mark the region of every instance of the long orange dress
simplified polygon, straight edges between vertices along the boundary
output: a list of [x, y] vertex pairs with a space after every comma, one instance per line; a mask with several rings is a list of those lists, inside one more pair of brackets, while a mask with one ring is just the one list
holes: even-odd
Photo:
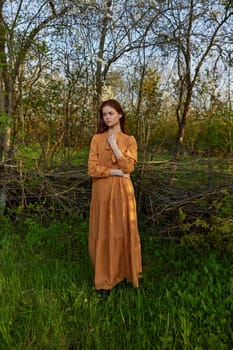
[[117, 160], [107, 140], [108, 132], [103, 132], [93, 136], [91, 143], [88, 164], [88, 173], [92, 178], [92, 195], [90, 207], [89, 230], [89, 239], [88, 241], [90, 257], [93, 265], [95, 274], [94, 281], [96, 290], [103, 289], [109, 290], [124, 279], [132, 283], [136, 289], [139, 285], [139, 278], [142, 271], [141, 258], [141, 247], [137, 221], [136, 204], [133, 185], [130, 179], [119, 176], [109, 176], [110, 168], [120, 168], [125, 173], [131, 173], [137, 160], [137, 144], [135, 138], [120, 132], [116, 135], [117, 144], [123, 155], [120, 159]]

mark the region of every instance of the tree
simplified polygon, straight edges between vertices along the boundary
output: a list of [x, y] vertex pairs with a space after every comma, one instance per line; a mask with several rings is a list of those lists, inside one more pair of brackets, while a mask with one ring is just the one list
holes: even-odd
[[177, 77], [176, 86], [176, 95], [177, 99], [176, 114], [178, 129], [174, 155], [175, 160], [179, 158], [183, 142], [192, 99], [195, 85], [203, 67], [208, 61], [210, 54], [217, 56], [216, 52], [216, 48], [224, 46], [224, 41], [228, 34], [230, 26], [229, 25], [233, 14], [231, 1], [223, 1], [216, 4], [216, 1], [204, 1], [188, 0], [184, 1], [176, 0], [170, 0], [170, 9], [163, 18], [160, 29], [161, 33], [160, 36], [164, 38], [163, 49], [169, 50], [176, 58]]
[[[0, 141], [0, 163], [4, 157], [5, 163], [12, 161], [13, 157], [11, 143], [11, 139], [12, 127], [16, 113], [17, 107], [19, 101], [16, 97], [18, 89], [20, 85], [20, 72], [31, 49], [39, 35], [50, 25], [57, 19], [63, 16], [67, 11], [67, 7], [65, 7], [58, 1], [33, 1], [19, 0], [13, 1], [2, 0], [0, 3], [0, 122], [1, 126]], [[0, 191], [0, 204], [3, 208], [6, 203], [6, 183], [3, 178], [2, 187]], [[8, 172], [8, 168], [4, 165], [2, 175]]]
[[39, 34], [49, 26], [56, 19], [61, 17], [67, 12], [67, 8], [54, 1], [39, 1], [31, 3], [31, 1], [19, 0], [13, 2], [3, 1], [0, 2], [0, 81], [1, 119], [4, 118], [5, 128], [1, 136], [2, 142], [1, 146], [4, 150], [5, 161], [10, 158], [12, 124], [17, 107], [17, 102], [16, 95], [18, 82], [21, 68], [35, 41]]
[[124, 66], [123, 58], [127, 54], [143, 48], [154, 46], [154, 39], [148, 35], [150, 31], [152, 24], [156, 22], [164, 5], [154, 1], [148, 2], [141, 1], [137, 2], [130, 0], [125, 0], [121, 2], [115, 2], [111, 0], [97, 1], [82, 1], [72, 1], [74, 12], [78, 21], [77, 25], [81, 28], [78, 39], [80, 44], [80, 38], [86, 45], [89, 51], [85, 59], [89, 61], [89, 65], [93, 78], [93, 109], [96, 116], [100, 102], [102, 98], [103, 87], [111, 67], [119, 62]]

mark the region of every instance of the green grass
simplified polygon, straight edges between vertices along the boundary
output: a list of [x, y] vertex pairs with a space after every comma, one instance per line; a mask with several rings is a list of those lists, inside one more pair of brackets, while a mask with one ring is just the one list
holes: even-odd
[[43, 227], [31, 220], [22, 221], [12, 226], [9, 220], [2, 220], [0, 228], [0, 350], [48, 350], [84, 349], [101, 350], [162, 349], [213, 350], [217, 349], [232, 350], [233, 334], [231, 320], [233, 309], [233, 295], [232, 256], [224, 255], [212, 250], [208, 251], [189, 249], [185, 247], [161, 244], [154, 238], [150, 238], [145, 231], [142, 235], [143, 259], [143, 278], [139, 289], [128, 289], [123, 285], [116, 286], [107, 301], [100, 301], [93, 287], [93, 275], [87, 252], [87, 237], [88, 225], [86, 221], [78, 218], [76, 222], [51, 223], [49, 227]]
[[[41, 160], [42, 150], [40, 144], [35, 144], [27, 146], [22, 144], [17, 146], [17, 150], [15, 153], [15, 160], [19, 163], [21, 160], [23, 163], [23, 168], [28, 169], [34, 169], [36, 161], [40, 159], [41, 165], [41, 166], [45, 165], [43, 156]], [[89, 149], [85, 147], [84, 149], [72, 150], [70, 158], [71, 164], [74, 166], [80, 165], [87, 164], [88, 159]], [[64, 148], [60, 148], [55, 152], [55, 156], [53, 158], [52, 164], [50, 164], [50, 156], [49, 153], [46, 157], [47, 165], [61, 165], [63, 158], [64, 163]], [[66, 161], [67, 163], [67, 158]]]

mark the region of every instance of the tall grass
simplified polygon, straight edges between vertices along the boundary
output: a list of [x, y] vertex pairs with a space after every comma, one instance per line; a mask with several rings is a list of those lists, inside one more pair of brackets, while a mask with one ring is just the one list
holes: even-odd
[[97, 350], [142, 349], [213, 350], [218, 349], [231, 350], [233, 342], [232, 320], [233, 308], [233, 296], [232, 255], [221, 255], [215, 251], [205, 251], [170, 245], [164, 245], [148, 236], [146, 232], [142, 235], [143, 259], [143, 276], [139, 290], [127, 288], [122, 284], [113, 289], [108, 300], [101, 302], [93, 287], [93, 276], [87, 252], [87, 222], [78, 220], [74, 223], [69, 222], [63, 223], [53, 222], [49, 227], [43, 227], [31, 220], [24, 221], [14, 227], [7, 221], [1, 222], [0, 235], [0, 350], [61, 350], [88, 349]]

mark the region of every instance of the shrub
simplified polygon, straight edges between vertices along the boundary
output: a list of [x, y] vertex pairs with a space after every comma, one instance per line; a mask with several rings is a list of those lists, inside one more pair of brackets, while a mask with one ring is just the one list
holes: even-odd
[[[205, 204], [211, 207], [211, 212], [210, 216], [207, 216], [200, 219], [199, 217], [192, 218], [187, 216], [184, 211], [180, 208], [179, 214], [179, 218], [181, 227], [184, 234], [180, 243], [192, 246], [207, 246], [211, 245], [219, 250], [233, 252], [233, 195], [226, 190], [222, 190], [221, 197], [217, 199], [213, 199], [211, 203], [207, 202]], [[200, 204], [203, 205], [203, 200]]]

